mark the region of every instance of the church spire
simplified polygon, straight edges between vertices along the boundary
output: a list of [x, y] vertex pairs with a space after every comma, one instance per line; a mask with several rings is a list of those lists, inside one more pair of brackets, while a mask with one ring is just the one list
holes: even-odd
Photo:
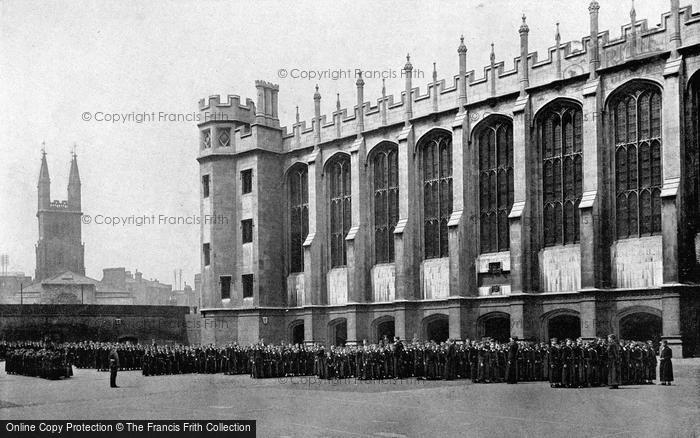
[[46, 158], [45, 145], [46, 144], [42, 143], [42, 155], [40, 171], [38, 183], [38, 209], [48, 209], [50, 204], [50, 180], [48, 166]]
[[67, 200], [70, 207], [76, 210], [81, 210], [81, 183], [78, 169], [77, 156], [74, 149], [72, 155], [72, 157], [69, 175], [68, 190], [68, 196]]

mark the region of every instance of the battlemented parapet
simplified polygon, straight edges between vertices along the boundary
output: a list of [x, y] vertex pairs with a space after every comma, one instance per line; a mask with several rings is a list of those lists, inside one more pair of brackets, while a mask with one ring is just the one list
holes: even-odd
[[[320, 126], [320, 144], [357, 134], [358, 113], [363, 112], [364, 132], [403, 123], [407, 99], [411, 100], [412, 119], [418, 119], [434, 113], [457, 110], [459, 106], [460, 73], [449, 79], [432, 80], [424, 88], [414, 87], [395, 96], [385, 94], [375, 100], [345, 108], [338, 107], [330, 114], [322, 114], [318, 120], [298, 120], [290, 127], [282, 127], [283, 150], [287, 151], [310, 146], [317, 141], [314, 127], [317, 122]], [[606, 72], [633, 61], [665, 56], [671, 49], [670, 41], [676, 37], [670, 29], [671, 12], [662, 13], [660, 24], [650, 28], [646, 19], [631, 21], [621, 26], [619, 38], [611, 38], [609, 30], [597, 32], [598, 54], [597, 69]], [[536, 89], [560, 82], [587, 77], [591, 70], [591, 35], [584, 36], [578, 41], [561, 42], [556, 24], [555, 44], [546, 49], [544, 57], [537, 52], [527, 52], [528, 89]], [[521, 56], [514, 57], [509, 67], [505, 61], [498, 61], [492, 56], [491, 63], [481, 68], [481, 73], [474, 69], [464, 72], [468, 107], [475, 107], [519, 92]], [[200, 100], [200, 110], [204, 111], [224, 107], [223, 112], [234, 119], [272, 127], [279, 127], [277, 100], [279, 86], [263, 81], [256, 81], [257, 105], [251, 108], [251, 101], [244, 107], [240, 107], [237, 96], [229, 96], [229, 105], [220, 105], [217, 96], [210, 97], [208, 106]], [[692, 12], [692, 5], [679, 8], [680, 23], [679, 38], [685, 48], [700, 43], [700, 14]], [[241, 130], [240, 136], [245, 138], [247, 131]], [[226, 110], [230, 106], [237, 110]], [[233, 98], [236, 104], [230, 104]]]

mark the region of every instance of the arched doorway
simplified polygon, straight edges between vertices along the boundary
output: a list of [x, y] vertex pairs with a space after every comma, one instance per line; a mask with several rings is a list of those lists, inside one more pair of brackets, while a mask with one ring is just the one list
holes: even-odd
[[497, 311], [493, 311], [482, 316], [478, 319], [477, 326], [477, 330], [478, 338], [489, 338], [501, 342], [507, 342], [510, 336], [510, 316], [508, 313]]
[[573, 340], [581, 336], [581, 326], [580, 319], [577, 315], [570, 313], [564, 313], [552, 317], [548, 319], [547, 326], [548, 339], [557, 338], [561, 341], [568, 338]]
[[499, 317], [490, 318], [484, 321], [484, 337], [491, 338], [499, 342], [505, 342], [509, 340], [510, 336], [510, 317], [503, 317], [499, 316]]
[[635, 312], [623, 316], [619, 321], [619, 339], [639, 341], [643, 341], [652, 340], [656, 348], [661, 340], [662, 330], [662, 319], [660, 316], [646, 312]]
[[341, 318], [334, 320], [329, 323], [329, 342], [331, 345], [342, 346], [346, 344], [347, 338], [347, 320], [344, 318]]
[[290, 338], [292, 344], [304, 344], [304, 321], [298, 321], [291, 324], [290, 330]]
[[385, 338], [392, 342], [395, 335], [395, 324], [393, 319], [389, 320], [383, 321], [377, 325], [377, 341], [384, 340]]
[[447, 315], [441, 314], [437, 314], [426, 318], [424, 321], [424, 328], [425, 340], [432, 341], [439, 343], [446, 341], [449, 337], [449, 319]]

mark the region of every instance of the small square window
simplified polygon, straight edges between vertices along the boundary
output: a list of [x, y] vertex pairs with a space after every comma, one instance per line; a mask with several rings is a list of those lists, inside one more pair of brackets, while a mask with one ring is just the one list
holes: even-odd
[[217, 127], [218, 135], [219, 145], [223, 147], [226, 147], [230, 146], [230, 128], [225, 128], [219, 127], [218, 129]]
[[221, 298], [222, 299], [230, 299], [231, 293], [231, 276], [220, 276]]
[[203, 175], [202, 178], [202, 186], [203, 198], [207, 198], [209, 197], [210, 181], [210, 176], [208, 175]]
[[210, 264], [210, 244], [208, 243], [204, 243], [203, 246], [203, 252], [204, 266], [209, 266]]
[[246, 169], [241, 172], [242, 188], [242, 193], [244, 194], [251, 193], [252, 191], [252, 169]]
[[252, 219], [248, 219], [241, 221], [242, 239], [242, 243], [251, 243], [253, 240], [253, 223]]
[[253, 274], [246, 274], [242, 276], [243, 299], [244, 298], [252, 298], [253, 296], [253, 288], [254, 278]]

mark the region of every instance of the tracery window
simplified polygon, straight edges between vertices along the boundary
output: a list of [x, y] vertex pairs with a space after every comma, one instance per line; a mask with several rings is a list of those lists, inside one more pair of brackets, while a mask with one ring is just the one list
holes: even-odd
[[396, 146], [386, 146], [372, 154], [373, 186], [374, 197], [373, 201], [374, 213], [374, 229], [375, 263], [389, 263], [394, 261], [394, 244], [393, 233], [399, 217], [398, 207], [399, 193], [398, 170], [398, 154]]
[[448, 224], [452, 209], [452, 149], [451, 134], [440, 132], [425, 139], [421, 145], [423, 168], [423, 184], [424, 196], [423, 200], [424, 214], [424, 255], [425, 259], [447, 257], [449, 248], [448, 241]]
[[540, 145], [542, 164], [543, 228], [544, 246], [550, 246], [575, 243], [580, 240], [579, 207], [583, 191], [582, 158], [582, 112], [580, 107], [567, 103], [557, 103], [550, 106], [543, 114], [539, 121]]
[[343, 154], [335, 158], [328, 166], [330, 198], [330, 239], [331, 267], [341, 267], [347, 264], [345, 238], [351, 227], [351, 184], [350, 161], [348, 156]]
[[480, 248], [482, 253], [505, 251], [509, 250], [509, 227], [508, 216], [513, 204], [513, 144], [512, 121], [503, 117], [494, 117], [488, 125], [484, 126], [476, 133], [479, 151], [479, 182], [480, 224]]
[[288, 176], [289, 198], [289, 250], [290, 272], [295, 273], [304, 271], [304, 253], [303, 244], [308, 234], [308, 171], [306, 166], [298, 166], [291, 171]]
[[614, 155], [616, 238], [621, 239], [655, 234], [661, 232], [661, 201], [660, 197], [662, 184], [661, 151], [662, 144], [661, 133], [661, 95], [657, 87], [644, 85], [626, 89], [610, 103], [615, 150]]

